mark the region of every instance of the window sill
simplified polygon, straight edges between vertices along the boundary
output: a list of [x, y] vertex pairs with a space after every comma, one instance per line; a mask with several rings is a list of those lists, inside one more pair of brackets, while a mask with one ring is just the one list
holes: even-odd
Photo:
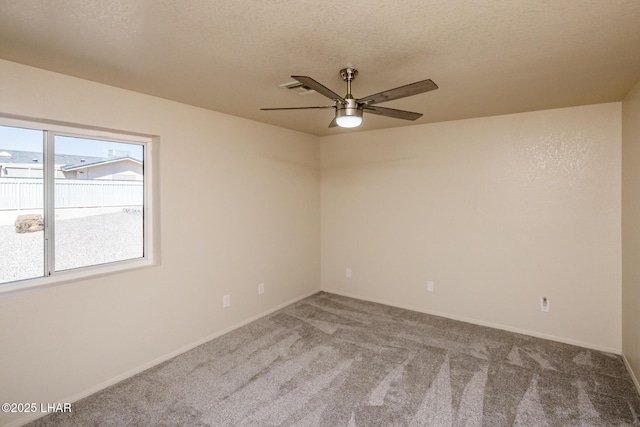
[[58, 272], [49, 277], [43, 277], [28, 279], [0, 284], [0, 296], [2, 296], [71, 283], [76, 281], [89, 280], [105, 276], [122, 273], [139, 269], [157, 266], [158, 264], [149, 259], [143, 258], [141, 259], [129, 260], [116, 262], [99, 266], [93, 266]]

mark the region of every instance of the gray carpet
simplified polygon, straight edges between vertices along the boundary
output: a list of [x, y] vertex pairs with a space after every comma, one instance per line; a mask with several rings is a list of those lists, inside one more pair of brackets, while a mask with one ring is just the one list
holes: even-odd
[[31, 424], [35, 426], [442, 426], [604, 426], [640, 425], [640, 398], [619, 356], [321, 292], [124, 381], [74, 404], [72, 413], [51, 414]]

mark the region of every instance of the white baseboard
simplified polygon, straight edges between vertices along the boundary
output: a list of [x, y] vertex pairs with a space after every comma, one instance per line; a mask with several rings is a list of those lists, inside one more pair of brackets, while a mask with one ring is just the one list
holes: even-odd
[[633, 381], [637, 391], [640, 396], [640, 382], [636, 376], [624, 353], [622, 353], [622, 358], [627, 369]]
[[[290, 300], [268, 310], [201, 339], [180, 348], [112, 378], [74, 395], [61, 400], [59, 402], [70, 403], [76, 402], [95, 393], [140, 373], [146, 370], [186, 352], [252, 322], [319, 292], [321, 291], [317, 289]], [[18, 427], [47, 415], [46, 413], [32, 413], [31, 415], [17, 419], [5, 425], [4, 427]]]
[[477, 325], [484, 326], [535, 337], [591, 349], [620, 355], [622, 350], [613, 348], [566, 338], [536, 332], [484, 321], [448, 313], [444, 313], [406, 304], [402, 304], [376, 298], [372, 298], [328, 288], [322, 288], [322, 291], [329, 293], [382, 304], [395, 307], [437, 316], [460, 321]]

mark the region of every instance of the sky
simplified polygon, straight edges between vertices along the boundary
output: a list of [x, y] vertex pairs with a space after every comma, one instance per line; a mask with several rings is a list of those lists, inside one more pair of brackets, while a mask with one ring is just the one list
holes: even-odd
[[[139, 144], [129, 144], [100, 140], [61, 136], [56, 136], [54, 143], [56, 154], [66, 154], [96, 157], [109, 157], [109, 150], [118, 150], [120, 155], [127, 155], [122, 152], [129, 152], [129, 156], [141, 160], [143, 156], [143, 146]], [[21, 128], [5, 126], [0, 126], [0, 152], [4, 150], [13, 150], [39, 152], [43, 152], [43, 131], [39, 130]]]

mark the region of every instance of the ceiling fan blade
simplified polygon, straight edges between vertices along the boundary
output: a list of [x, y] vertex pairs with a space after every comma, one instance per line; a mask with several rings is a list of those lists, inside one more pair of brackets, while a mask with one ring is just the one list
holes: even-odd
[[415, 95], [437, 89], [438, 87], [432, 80], [429, 79], [392, 89], [362, 98], [357, 100], [358, 104], [372, 105], [372, 104], [389, 101]]
[[330, 99], [343, 103], [345, 102], [344, 98], [343, 98], [334, 92], [310, 77], [304, 76], [290, 76], [310, 89], [312, 89]]
[[331, 122], [328, 127], [331, 128], [339, 126], [337, 124], [336, 118], [334, 118]]
[[320, 109], [331, 108], [335, 108], [335, 106], [333, 105], [329, 105], [325, 106], [320, 106], [300, 107], [286, 107], [266, 108], [260, 108], [260, 110], [291, 110], [312, 109]]
[[363, 108], [366, 112], [380, 115], [388, 117], [409, 120], [415, 120], [423, 116], [423, 114], [408, 111], [389, 108], [373, 106], [365, 105], [364, 104]]

